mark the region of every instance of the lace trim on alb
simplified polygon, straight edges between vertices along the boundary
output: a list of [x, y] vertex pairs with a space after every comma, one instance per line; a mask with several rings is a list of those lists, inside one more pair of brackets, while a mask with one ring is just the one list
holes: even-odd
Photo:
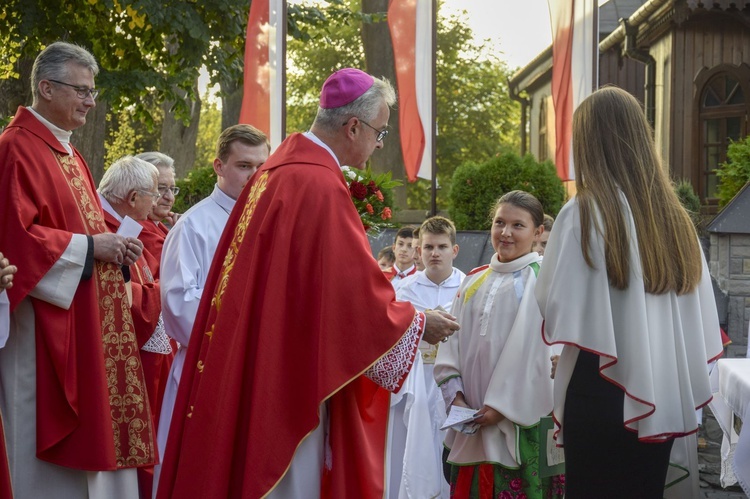
[[161, 313], [159, 316], [158, 322], [153, 334], [142, 348], [143, 351], [166, 355], [172, 353], [172, 349], [169, 337], [166, 333]]

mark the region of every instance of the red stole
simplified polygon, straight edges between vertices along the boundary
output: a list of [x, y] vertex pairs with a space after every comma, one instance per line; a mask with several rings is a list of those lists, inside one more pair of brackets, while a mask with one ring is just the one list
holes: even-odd
[[[154, 279], [151, 267], [155, 261], [155, 257], [146, 249], [144, 243], [144, 249], [141, 257], [130, 267], [131, 285], [133, 300], [131, 311], [138, 345], [141, 349], [151, 337], [157, 325], [161, 312], [161, 304], [159, 283]], [[173, 343], [173, 353], [167, 355], [140, 350], [140, 354], [154, 423], [158, 427], [158, 421], [169, 372], [177, 345]], [[119, 221], [109, 213], [104, 211], [105, 222], [110, 231], [116, 232], [120, 225]]]
[[414, 319], [415, 309], [407, 302], [395, 302], [395, 293], [372, 257], [367, 239], [340, 169], [328, 153], [299, 134], [291, 135], [252, 178], [239, 198], [219, 244], [193, 330], [175, 408], [159, 486], [158, 498], [256, 498], [267, 494], [285, 474], [300, 441], [319, 425], [318, 407], [328, 399], [333, 465], [325, 477], [323, 494], [327, 497], [383, 497], [386, 426], [389, 397], [361, 374], [396, 344]]
[[[79, 282], [69, 311], [32, 297], [36, 328], [37, 404], [37, 458], [63, 466], [87, 470], [109, 470], [154, 464], [155, 458], [154, 432], [132, 320], [127, 304], [122, 274], [116, 265], [95, 261], [92, 278]], [[0, 246], [11, 262], [24, 262], [22, 270], [14, 278], [14, 285], [8, 292], [12, 312], [60, 257], [70, 242], [72, 233], [92, 235], [107, 231], [89, 170], [80, 155], [69, 156], [47, 128], [22, 106], [0, 139], [0, 191], [10, 194], [0, 197]]]

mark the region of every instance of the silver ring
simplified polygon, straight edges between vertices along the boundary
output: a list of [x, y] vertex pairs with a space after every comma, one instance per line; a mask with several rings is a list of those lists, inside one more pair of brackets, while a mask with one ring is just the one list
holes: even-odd
[[440, 341], [444, 343], [447, 342], [449, 337], [445, 336], [447, 337], [445, 337]]

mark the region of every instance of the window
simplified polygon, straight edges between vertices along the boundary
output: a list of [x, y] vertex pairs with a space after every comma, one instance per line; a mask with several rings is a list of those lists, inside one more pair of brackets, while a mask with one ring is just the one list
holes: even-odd
[[700, 149], [701, 197], [710, 203], [715, 202], [717, 191], [718, 181], [716, 171], [726, 159], [726, 153], [730, 141], [744, 138], [746, 134], [747, 97], [738, 78], [732, 72], [724, 71], [713, 75], [703, 87], [700, 97], [699, 112], [700, 118]]

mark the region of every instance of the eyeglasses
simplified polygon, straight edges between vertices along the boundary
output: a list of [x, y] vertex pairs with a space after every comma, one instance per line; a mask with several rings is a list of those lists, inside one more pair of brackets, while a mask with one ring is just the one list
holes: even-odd
[[359, 119], [360, 122], [377, 132], [376, 141], [378, 142], [382, 142], [387, 136], [389, 132], [389, 130], [385, 129], [380, 130], [372, 126], [368, 123], [363, 120]]
[[99, 93], [99, 89], [86, 87], [78, 86], [56, 80], [50, 79], [48, 81], [73, 88], [76, 92], [77, 97], [81, 99], [86, 99], [90, 94], [93, 99], [96, 99]]
[[139, 188], [138, 192], [151, 196], [154, 202], [159, 199], [162, 195], [159, 191], [155, 193], [150, 191], [144, 190], [140, 190]]
[[170, 187], [166, 186], [159, 186], [158, 190], [160, 194], [160, 196], [164, 196], [169, 190], [175, 197], [180, 191], [180, 187], [174, 186]]

